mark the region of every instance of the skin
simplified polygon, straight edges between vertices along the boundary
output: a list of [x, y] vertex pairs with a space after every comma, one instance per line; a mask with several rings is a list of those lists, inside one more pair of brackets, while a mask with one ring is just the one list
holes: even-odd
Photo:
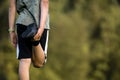
[[[14, 25], [15, 19], [16, 9], [15, 0], [10, 0], [9, 11], [9, 28], [13, 30], [14, 30]], [[16, 47], [17, 41], [16, 35], [15, 32], [10, 32], [10, 39], [13, 46]]]
[[37, 34], [34, 36], [34, 40], [39, 40], [44, 30], [44, 28], [46, 20], [48, 13], [49, 4], [49, 0], [41, 0], [41, 18], [40, 23], [41, 23], [39, 27], [40, 27], [38, 30]]
[[[49, 4], [49, 0], [41, 0], [41, 18], [39, 28], [37, 33], [34, 37], [34, 39], [35, 41], [40, 40], [42, 33], [43, 33], [46, 20], [48, 13]], [[19, 62], [19, 79], [22, 80], [29, 80], [29, 70], [31, 62], [31, 58], [26, 58], [28, 59], [20, 59]], [[16, 1], [17, 0], [10, 0], [9, 3], [9, 29], [14, 30], [15, 28], [15, 24], [16, 10], [16, 3], [15, 5]], [[16, 48], [17, 42], [17, 36], [15, 32], [9, 32], [10, 36], [10, 40], [12, 45]], [[41, 54], [44, 56], [43, 52], [43, 50]], [[43, 57], [42, 60], [44, 60]], [[37, 45], [36, 48], [38, 47]]]

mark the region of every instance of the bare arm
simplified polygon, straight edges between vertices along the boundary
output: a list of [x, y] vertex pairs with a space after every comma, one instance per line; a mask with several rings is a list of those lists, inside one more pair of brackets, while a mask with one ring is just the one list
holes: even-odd
[[15, 2], [16, 4], [15, 0], [10, 0], [9, 9], [9, 29], [14, 30], [15, 17], [16, 11], [16, 6]]
[[36, 40], [40, 39], [41, 36], [44, 30], [45, 25], [48, 14], [49, 4], [49, 0], [41, 0], [41, 14], [40, 19], [41, 17], [40, 21], [40, 25], [38, 31], [39, 32], [35, 35], [34, 39]]
[[14, 25], [15, 21], [16, 7], [16, 3], [15, 5], [16, 1], [15, 3], [16, 0], [10, 0], [9, 3], [9, 27], [10, 39], [13, 46], [16, 47], [17, 42], [16, 35], [14, 29], [15, 31], [15, 26]]

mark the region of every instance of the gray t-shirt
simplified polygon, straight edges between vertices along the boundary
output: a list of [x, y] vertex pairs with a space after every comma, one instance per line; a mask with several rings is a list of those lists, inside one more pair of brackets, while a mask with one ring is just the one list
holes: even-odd
[[[29, 13], [27, 9], [24, 8], [25, 4], [34, 17], [36, 21], [38, 27], [39, 27], [40, 21], [40, 12], [41, 14], [40, 9], [40, 1], [42, 0], [16, 0], [16, 7], [18, 12], [19, 10], [19, 14], [17, 20], [16, 19], [16, 24], [19, 24], [26, 25], [26, 26], [34, 22], [34, 20], [30, 13]], [[50, 29], [49, 24], [49, 14], [48, 14], [46, 22], [45, 29]]]

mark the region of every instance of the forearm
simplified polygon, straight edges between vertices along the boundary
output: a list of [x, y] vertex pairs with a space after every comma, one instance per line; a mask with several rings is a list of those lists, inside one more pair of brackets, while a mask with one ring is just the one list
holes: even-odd
[[9, 11], [9, 28], [10, 30], [14, 30], [14, 29], [15, 25], [14, 27], [15, 19], [16, 11], [15, 0], [10, 0]]
[[44, 29], [46, 21], [48, 14], [49, 4], [49, 0], [41, 0], [41, 11], [40, 22], [40, 26], [39, 27], [41, 28], [39, 28], [41, 31], [41, 33]]

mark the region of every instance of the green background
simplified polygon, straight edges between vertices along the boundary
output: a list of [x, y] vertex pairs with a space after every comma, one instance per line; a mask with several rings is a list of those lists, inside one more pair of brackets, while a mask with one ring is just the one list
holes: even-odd
[[[44, 68], [37, 69], [35, 68], [31, 65], [30, 74], [31, 80], [120, 80], [120, 26], [120, 8], [119, 4], [117, 0], [49, 0], [50, 2], [50, 27], [51, 27], [49, 40], [48, 55], [48, 61]], [[15, 48], [12, 47], [10, 43], [8, 29], [8, 1], [11, 1], [9, 0], [1, 0], [0, 3], [0, 80], [18, 80], [18, 61], [16, 58]]]

